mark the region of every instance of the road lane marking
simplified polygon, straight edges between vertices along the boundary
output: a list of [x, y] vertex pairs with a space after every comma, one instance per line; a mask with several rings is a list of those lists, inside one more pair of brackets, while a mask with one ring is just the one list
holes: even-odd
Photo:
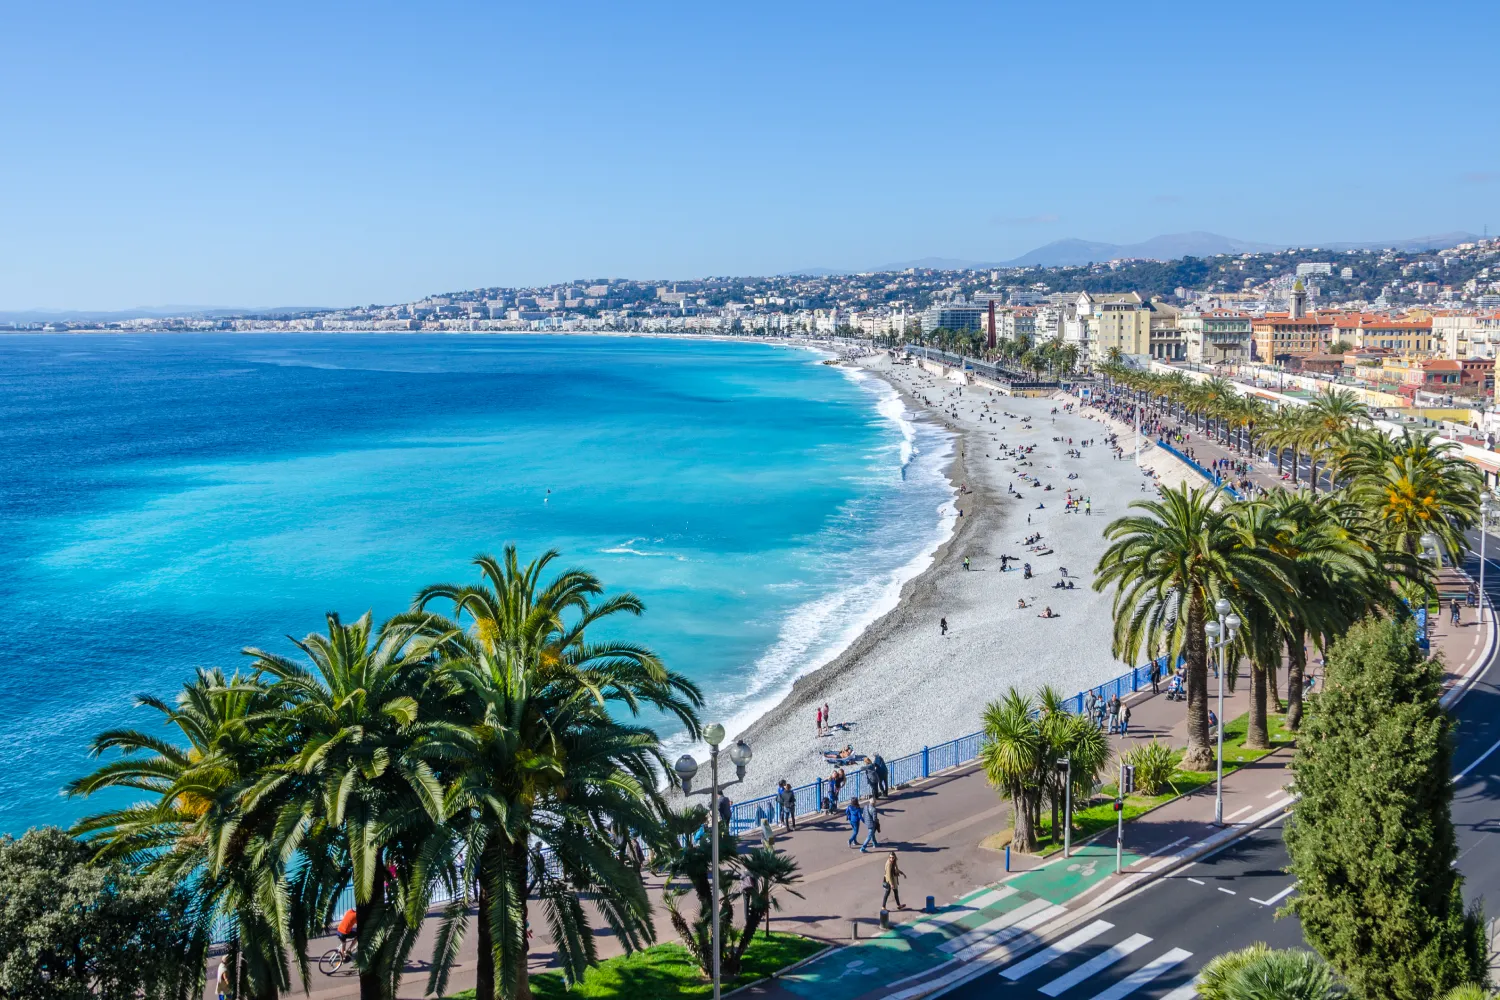
[[1107, 931], [1113, 929], [1114, 924], [1101, 920], [1097, 920], [1092, 923], [1025, 960], [1009, 967], [1000, 973], [1002, 977], [1012, 981], [1018, 980]]
[[991, 952], [997, 948], [1030, 933], [1038, 927], [1048, 923], [1066, 912], [1066, 907], [1059, 905], [1051, 905], [1014, 924], [971, 944], [953, 955], [955, 961], [966, 962]]
[[1218, 891], [1233, 895], [1238, 894], [1233, 890], [1222, 887], [1216, 887]]
[[1296, 889], [1296, 883], [1294, 882], [1283, 890], [1265, 901], [1254, 897], [1250, 897], [1250, 901], [1266, 906], [1273, 905], [1280, 900], [1286, 897]]
[[1180, 948], [1174, 948], [1132, 973], [1118, 983], [1093, 997], [1092, 1000], [1120, 1000], [1165, 973], [1191, 956], [1192, 953]]
[[1471, 771], [1486, 759], [1498, 749], [1500, 749], [1500, 741], [1498, 741], [1470, 764], [1453, 779], [1454, 783], [1466, 776]]
[[1253, 805], [1247, 805], [1224, 818], [1226, 822], [1230, 821], [1254, 808]]
[[1187, 880], [1201, 886], [1207, 884], [1204, 882], [1196, 878], [1190, 877]]
[[1021, 906], [966, 931], [939, 946], [939, 951], [950, 953], [961, 951], [986, 938], [1042, 910], [1048, 909], [1052, 904], [1045, 900], [1038, 899], [1029, 901]]
[[1135, 934], [1080, 966], [1042, 986], [1039, 991], [1046, 995], [1055, 997], [1081, 982], [1122, 960], [1151, 941], [1150, 937], [1140, 934]]

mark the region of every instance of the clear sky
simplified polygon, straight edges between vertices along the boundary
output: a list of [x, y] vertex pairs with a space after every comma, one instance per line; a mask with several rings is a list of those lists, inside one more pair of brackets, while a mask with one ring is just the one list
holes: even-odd
[[633, 3], [71, 3], [6, 3], [0, 17], [0, 308], [125, 308], [144, 304], [329, 305], [401, 301], [443, 290], [588, 278], [765, 274], [812, 266], [861, 267], [931, 255], [994, 261], [1066, 236], [1123, 243], [1195, 228], [1262, 242], [1372, 240], [1500, 226], [1500, 91], [1494, 72], [1500, 3], [1125, 3], [1121, 2]]

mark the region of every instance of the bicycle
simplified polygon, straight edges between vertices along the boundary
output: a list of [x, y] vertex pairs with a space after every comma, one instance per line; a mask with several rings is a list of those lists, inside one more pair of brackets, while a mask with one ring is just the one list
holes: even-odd
[[321, 973], [326, 976], [332, 976], [339, 972], [344, 966], [350, 962], [356, 941], [352, 937], [349, 941], [325, 952], [318, 960], [318, 966]]

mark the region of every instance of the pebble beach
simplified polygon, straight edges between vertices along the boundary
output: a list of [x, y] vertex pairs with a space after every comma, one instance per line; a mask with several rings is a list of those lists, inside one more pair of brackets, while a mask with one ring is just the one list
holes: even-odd
[[[951, 537], [935, 551], [931, 565], [906, 584], [895, 608], [874, 622], [842, 654], [798, 680], [783, 700], [739, 734], [754, 746], [753, 771], [736, 800], [769, 793], [779, 778], [799, 785], [831, 772], [820, 752], [852, 744], [855, 753], [894, 758], [980, 730], [983, 707], [1013, 686], [1028, 693], [1048, 684], [1067, 696], [1114, 677], [1127, 667], [1111, 656], [1111, 594], [1093, 591], [1093, 570], [1107, 545], [1103, 529], [1135, 500], [1154, 498], [1158, 483], [1171, 487], [1195, 474], [1162, 450], [1147, 446], [1137, 468], [1130, 429], [1080, 404], [1074, 397], [1024, 398], [1006, 396], [980, 385], [967, 386], [882, 354], [854, 362], [897, 388], [913, 420], [936, 422], [955, 434], [951, 477], [960, 513]], [[827, 702], [835, 728], [820, 737], [816, 730], [816, 710]], [[1109, 433], [1119, 433], [1122, 458], [1105, 442]], [[1067, 490], [1087, 501], [1068, 511]], [[1033, 577], [1026, 580], [1023, 565], [1030, 562]], [[1074, 589], [1053, 589], [1069, 579]], [[1033, 449], [1021, 459], [1015, 449]]]

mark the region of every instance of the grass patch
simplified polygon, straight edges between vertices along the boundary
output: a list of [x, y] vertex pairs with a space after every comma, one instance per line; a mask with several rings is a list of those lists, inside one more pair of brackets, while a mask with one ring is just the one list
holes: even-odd
[[[1282, 746], [1294, 746], [1295, 734], [1284, 729], [1284, 715], [1268, 713], [1268, 730], [1272, 747], [1263, 751], [1244, 747], [1248, 725], [1248, 713], [1231, 721], [1224, 730], [1224, 773], [1228, 775], [1243, 765], [1259, 760]], [[1169, 780], [1171, 791], [1153, 796], [1137, 793], [1126, 797], [1123, 810], [1126, 823], [1177, 797], [1188, 794], [1213, 783], [1216, 776], [1215, 771], [1192, 771], [1174, 770]], [[1100, 794], [1073, 812], [1073, 837], [1076, 842], [1117, 826], [1117, 816], [1112, 802], [1117, 792], [1116, 783], [1111, 782], [1101, 787]], [[1037, 834], [1038, 854], [1044, 856], [1062, 849], [1062, 838], [1054, 840], [1050, 809], [1044, 808]], [[1173, 753], [1175, 762], [1180, 762], [1185, 751], [1177, 748]]]
[[[541, 1000], [573, 1000], [580, 997], [614, 1000], [671, 1000], [712, 996], [712, 985], [701, 973], [686, 948], [676, 942], [665, 942], [632, 954], [605, 960], [587, 972], [583, 981], [569, 991], [560, 973], [548, 972], [530, 977], [533, 995]], [[741, 976], [723, 981], [724, 991], [762, 979], [821, 950], [824, 944], [799, 935], [775, 933], [768, 939], [762, 933], [757, 935], [744, 957]], [[455, 995], [447, 1000], [473, 1000], [476, 991], [468, 990]]]

